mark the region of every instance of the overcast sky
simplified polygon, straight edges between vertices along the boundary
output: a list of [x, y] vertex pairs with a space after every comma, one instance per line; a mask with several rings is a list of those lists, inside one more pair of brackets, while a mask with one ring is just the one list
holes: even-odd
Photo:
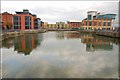
[[[87, 12], [88, 11], [94, 10], [99, 12], [106, 13], [113, 13], [117, 14], [118, 17], [118, 3], [119, 5], [118, 1], [28, 1], [30, 2], [26, 1], [1, 1], [1, 12], [3, 12], [7, 11], [7, 12], [15, 14], [15, 11], [22, 11], [24, 9], [29, 9], [30, 12], [37, 15], [40, 18], [44, 21], [50, 23], [55, 23], [57, 21], [65, 21], [65, 22], [69, 20], [80, 20], [80, 21], [85, 18], [86, 18]], [[118, 21], [118, 18], [117, 19]]]

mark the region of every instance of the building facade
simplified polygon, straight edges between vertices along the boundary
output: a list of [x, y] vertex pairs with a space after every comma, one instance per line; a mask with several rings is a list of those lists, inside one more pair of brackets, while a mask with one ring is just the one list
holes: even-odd
[[98, 30], [106, 29], [110, 29], [108, 30], [112, 29], [112, 23], [115, 18], [116, 14], [101, 14], [96, 12], [98, 11], [88, 11], [87, 14], [87, 19], [86, 17], [83, 21], [82, 19], [82, 29], [89, 30], [97, 30], [100, 29]]
[[56, 29], [67, 29], [68, 27], [66, 23], [64, 22], [63, 22], [59, 21], [61, 22], [56, 22]]
[[2, 29], [12, 29], [13, 27], [13, 14], [7, 13], [9, 12], [3, 12], [5, 13], [1, 13], [0, 16], [0, 25]]
[[0, 30], [2, 30], [3, 24], [2, 18], [2, 14], [0, 14]]
[[48, 29], [48, 22], [44, 22], [44, 27], [42, 28], [47, 29]]
[[14, 45], [14, 50], [18, 52], [19, 53], [24, 53], [25, 55], [29, 55], [33, 49], [37, 47], [39, 44], [40, 46], [41, 41], [40, 43], [40, 40], [38, 40], [38, 34], [31, 35], [27, 34], [21, 37], [17, 37], [15, 40]]
[[44, 28], [44, 22], [42, 21], [40, 21], [40, 28]]
[[41, 29], [41, 24], [40, 26], [41, 20], [41, 19], [36, 17], [38, 16], [34, 14], [35, 15], [31, 15], [34, 17], [34, 29]]
[[13, 18], [14, 24], [13, 22], [14, 27], [13, 25], [14, 29], [26, 30], [31, 29], [39, 29], [40, 27], [40, 20], [42, 19], [38, 18], [37, 17], [35, 14], [32, 14], [28, 11], [30, 10], [24, 9], [23, 12], [16, 12], [16, 14], [14, 14]]
[[70, 29], [71, 28], [80, 28], [82, 26], [82, 22], [80, 21], [70, 20], [72, 21], [67, 21], [67, 23]]

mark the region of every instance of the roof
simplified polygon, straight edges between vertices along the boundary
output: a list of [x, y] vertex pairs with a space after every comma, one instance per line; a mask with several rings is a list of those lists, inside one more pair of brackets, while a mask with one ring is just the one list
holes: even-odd
[[20, 14], [24, 12], [17, 12], [16, 10], [16, 14]]
[[16, 14], [28, 14], [33, 15], [31, 13], [27, 13], [21, 12], [16, 11]]
[[40, 20], [42, 19], [38, 18], [36, 18]]
[[86, 13], [96, 12], [97, 14], [97, 11], [89, 11]]
[[2, 14], [6, 14], [13, 15], [7, 12], [3, 12]]

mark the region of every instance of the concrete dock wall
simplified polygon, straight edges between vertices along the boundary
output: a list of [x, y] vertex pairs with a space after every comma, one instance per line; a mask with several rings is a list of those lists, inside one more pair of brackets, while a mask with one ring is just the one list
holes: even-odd
[[1, 34], [0, 37], [0, 41], [4, 40], [18, 36], [20, 36], [24, 34], [21, 32], [5, 32]]
[[0, 41], [5, 40], [11, 38], [13, 38], [17, 36], [21, 36], [27, 33], [43, 33], [47, 31], [45, 30], [25, 30], [27, 31], [22, 31], [16, 32], [18, 31], [12, 32], [2, 32], [0, 35]]
[[95, 32], [96, 35], [107, 36], [109, 37], [120, 38], [120, 33], [118, 32]]

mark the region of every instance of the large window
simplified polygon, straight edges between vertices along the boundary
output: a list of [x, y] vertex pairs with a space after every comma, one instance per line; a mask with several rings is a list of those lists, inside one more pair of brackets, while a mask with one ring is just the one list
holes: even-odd
[[34, 26], [34, 29], [38, 29], [38, 26]]
[[28, 26], [30, 25], [29, 22], [25, 22], [25, 25]]
[[38, 19], [34, 19], [34, 22], [38, 22]]
[[91, 20], [92, 18], [92, 16], [90, 15], [88, 15], [88, 20]]
[[90, 21], [89, 26], [92, 26], [92, 22], [91, 23]]
[[31, 21], [31, 17], [29, 16], [25, 16], [25, 20], [26, 22], [30, 22]]
[[19, 27], [14, 25], [14, 29], [19, 29], [17, 28]]
[[13, 16], [14, 21], [18, 21], [18, 16]]
[[18, 22], [14, 22], [14, 25], [17, 26], [18, 24]]
[[25, 21], [28, 20], [29, 20], [29, 16], [25, 16]]
[[25, 16], [25, 29], [31, 29], [30, 25], [31, 27], [31, 17], [29, 16]]
[[25, 26], [25, 29], [30, 29], [30, 26]]
[[108, 26], [112, 25], [111, 24], [111, 22], [108, 22]]
[[106, 22], [104, 22], [103, 26], [106, 26]]

